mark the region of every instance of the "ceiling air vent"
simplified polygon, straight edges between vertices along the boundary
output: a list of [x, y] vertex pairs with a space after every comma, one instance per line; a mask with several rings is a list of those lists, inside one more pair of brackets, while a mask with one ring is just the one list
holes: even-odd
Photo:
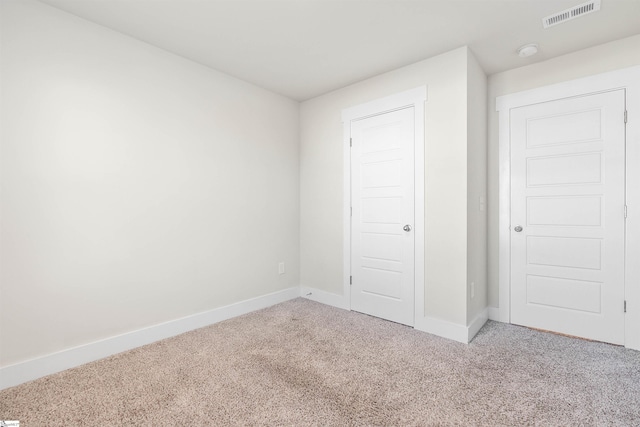
[[543, 18], [543, 26], [545, 29], [585, 15], [600, 10], [600, 6], [601, 0], [592, 0], [587, 2]]

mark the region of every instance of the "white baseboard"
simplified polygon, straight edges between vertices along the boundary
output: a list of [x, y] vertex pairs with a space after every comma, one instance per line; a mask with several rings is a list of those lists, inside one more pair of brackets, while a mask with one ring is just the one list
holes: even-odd
[[501, 318], [500, 309], [496, 307], [490, 307], [488, 308], [488, 312], [489, 320], [491, 320], [501, 322], [506, 322]]
[[90, 343], [12, 365], [0, 368], [0, 390], [100, 359], [131, 349], [180, 334], [267, 307], [296, 298], [300, 296], [300, 287], [294, 287], [283, 290], [193, 315]]
[[468, 327], [468, 342], [472, 342], [471, 341], [484, 325], [487, 321], [489, 316], [489, 310], [490, 309], [486, 308], [472, 321]]
[[440, 319], [429, 317], [425, 317], [421, 319], [416, 319], [415, 329], [466, 344], [467, 344], [473, 339], [488, 319], [488, 310], [484, 309], [468, 326], [454, 323]]
[[350, 308], [348, 305], [347, 299], [342, 295], [331, 293], [317, 289], [303, 286], [301, 288], [301, 296], [304, 298], [328, 305], [343, 309], [349, 310]]
[[[425, 317], [421, 319], [416, 319], [415, 329], [466, 344], [472, 340], [489, 318], [489, 307], [480, 313], [468, 326], [461, 325], [439, 319], [429, 317]], [[301, 297], [335, 307], [348, 310], [350, 309], [347, 298], [344, 296], [309, 287], [301, 286]]]
[[416, 319], [415, 329], [466, 344], [468, 343], [469, 332], [466, 326], [431, 317], [425, 317], [421, 319]]

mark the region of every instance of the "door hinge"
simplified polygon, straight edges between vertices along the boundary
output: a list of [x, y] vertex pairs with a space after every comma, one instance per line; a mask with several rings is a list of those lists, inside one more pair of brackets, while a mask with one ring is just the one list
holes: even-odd
[[350, 276], [350, 285], [352, 285], [352, 276]]
[[628, 212], [627, 213], [628, 208], [627, 210], [627, 205], [625, 205], [624, 208], [624, 218], [627, 218]]
[[625, 299], [624, 304], [624, 313], [628, 312], [627, 311], [627, 303]]
[[626, 109], [624, 112], [624, 123], [627, 123], [628, 118], [628, 114]]
[[[350, 147], [352, 147], [352, 138], [350, 138]], [[626, 123], [626, 119], [625, 117], [625, 121]]]
[[353, 209], [354, 208], [350, 207], [350, 216], [354, 215], [353, 214]]

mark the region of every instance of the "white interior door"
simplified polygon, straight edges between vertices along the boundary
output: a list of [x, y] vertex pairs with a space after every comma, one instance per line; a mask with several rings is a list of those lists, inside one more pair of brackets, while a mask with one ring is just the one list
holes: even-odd
[[512, 109], [510, 115], [511, 159], [511, 318], [512, 323], [618, 344], [624, 344], [625, 175], [625, 90], [608, 92], [548, 102]]
[[399, 110], [351, 121], [351, 197], [352, 203], [351, 246], [351, 309], [385, 319], [412, 326], [414, 322], [414, 167], [414, 107]]

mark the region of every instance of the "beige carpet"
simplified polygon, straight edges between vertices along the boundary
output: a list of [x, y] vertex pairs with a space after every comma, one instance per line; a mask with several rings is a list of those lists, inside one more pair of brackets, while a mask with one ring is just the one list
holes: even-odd
[[0, 392], [0, 419], [21, 420], [21, 426], [223, 426], [227, 425], [304, 426], [310, 425], [337, 426], [361, 425], [374, 426], [507, 426], [526, 425], [549, 426], [640, 426], [640, 352], [600, 343], [589, 342], [489, 321], [470, 345], [460, 344], [375, 318], [298, 299], [124, 353]]

